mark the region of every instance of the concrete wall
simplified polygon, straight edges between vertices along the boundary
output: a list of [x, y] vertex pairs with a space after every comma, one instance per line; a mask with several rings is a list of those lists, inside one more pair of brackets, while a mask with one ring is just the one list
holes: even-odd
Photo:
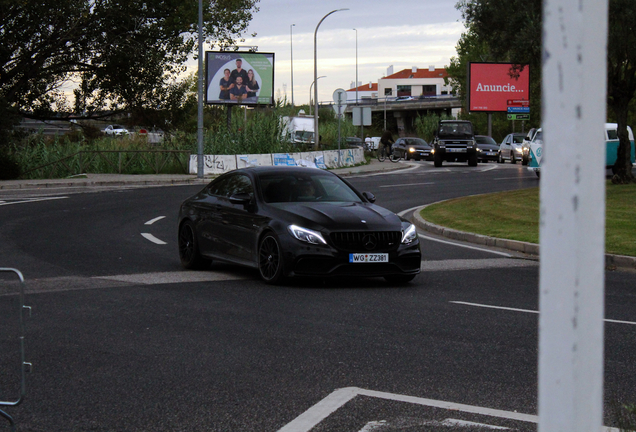
[[[323, 169], [357, 165], [365, 162], [364, 153], [363, 149], [359, 148], [350, 148], [339, 151], [338, 150], [295, 153], [261, 154], [243, 155], [204, 155], [204, 175], [210, 175], [221, 174], [239, 168], [244, 168], [250, 166], [298, 166], [315, 167]], [[197, 155], [191, 155], [189, 163], [189, 174], [197, 174]]]

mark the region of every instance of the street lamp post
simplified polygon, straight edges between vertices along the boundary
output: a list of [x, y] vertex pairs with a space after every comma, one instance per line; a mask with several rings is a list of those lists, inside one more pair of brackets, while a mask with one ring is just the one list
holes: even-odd
[[[358, 104], [358, 85], [359, 87], [358, 80], [358, 36], [357, 29], [353, 29], [356, 33], [356, 79], [355, 83], [356, 95], [356, 100], [355, 105], [357, 108]], [[364, 140], [363, 132], [362, 117], [361, 119], [361, 132], [360, 130], [361, 135], [361, 139]]]
[[314, 84], [315, 82], [314, 91], [314, 102], [315, 106], [314, 117], [315, 148], [318, 149], [319, 147], [319, 141], [318, 118], [318, 101], [317, 68], [317, 32], [320, 26], [325, 19], [330, 15], [336, 12], [341, 11], [348, 10], [348, 8], [344, 8], [342, 9], [334, 10], [325, 15], [319, 22], [315, 29], [314, 36]]
[[203, 82], [204, 77], [203, 54], [203, 4], [202, 0], [199, 0], [198, 7], [198, 90], [198, 116], [197, 139], [197, 178], [202, 179], [204, 178], [204, 169], [203, 154], [204, 150], [203, 139], [204, 120], [203, 119]]
[[316, 81], [312, 82], [311, 86], [310, 84], [309, 99], [309, 107], [310, 111], [309, 114], [311, 117], [312, 113], [312, 106], [311, 91], [314, 84], [318, 79], [326, 77], [327, 76], [319, 76], [321, 77], [317, 77]]
[[294, 97], [293, 76], [293, 48], [292, 31], [292, 27], [296, 25], [291, 23], [290, 28], [290, 43], [291, 63], [291, 104], [293, 108], [294, 106]]

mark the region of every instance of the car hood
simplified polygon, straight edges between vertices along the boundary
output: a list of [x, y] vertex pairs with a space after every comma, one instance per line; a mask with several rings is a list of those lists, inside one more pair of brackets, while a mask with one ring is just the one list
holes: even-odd
[[499, 146], [494, 144], [477, 144], [478, 148], [479, 148], [483, 150], [499, 150]]
[[376, 205], [368, 203], [336, 202], [313, 202], [309, 203], [292, 203], [270, 204], [286, 215], [285, 219], [292, 223], [301, 224], [310, 229], [325, 229], [329, 231], [345, 231], [349, 230], [362, 231], [366, 230], [373, 231], [400, 231], [402, 227], [401, 218], [388, 210]]

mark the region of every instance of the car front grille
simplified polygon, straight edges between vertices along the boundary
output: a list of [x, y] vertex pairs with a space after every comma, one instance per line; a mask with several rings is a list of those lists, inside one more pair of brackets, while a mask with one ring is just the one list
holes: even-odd
[[401, 231], [391, 231], [387, 232], [337, 232], [331, 233], [330, 237], [334, 245], [340, 250], [350, 252], [384, 252], [397, 249], [399, 245], [402, 235]]

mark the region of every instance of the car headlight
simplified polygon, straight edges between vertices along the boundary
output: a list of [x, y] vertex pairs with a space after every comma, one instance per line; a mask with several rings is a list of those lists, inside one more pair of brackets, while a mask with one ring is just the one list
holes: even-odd
[[411, 225], [405, 230], [403, 232], [401, 243], [404, 244], [410, 244], [417, 240], [417, 232], [416, 228], [413, 224], [409, 224]]
[[482, 152], [482, 149], [481, 148], [477, 148], [478, 153], [479, 152]]
[[304, 228], [294, 225], [290, 225], [288, 228], [291, 234], [298, 240], [312, 244], [327, 244], [323, 237], [319, 232]]
[[409, 151], [409, 153], [417, 152], [416, 151], [416, 149], [412, 147], [410, 147], [408, 151]]
[[522, 149], [520, 148], [515, 148], [515, 151], [521, 153], [522, 151]]

